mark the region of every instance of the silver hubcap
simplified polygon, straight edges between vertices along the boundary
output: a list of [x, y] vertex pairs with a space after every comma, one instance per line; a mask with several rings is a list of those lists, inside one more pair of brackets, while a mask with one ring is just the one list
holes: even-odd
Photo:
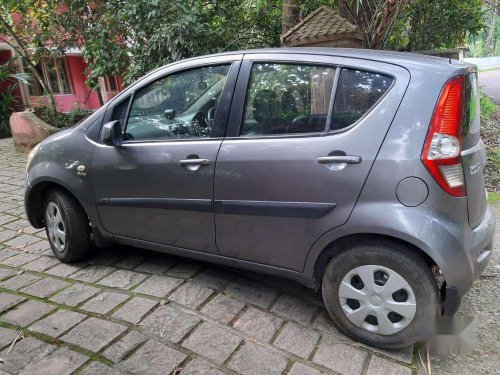
[[60, 210], [57, 205], [53, 202], [49, 202], [47, 206], [45, 214], [46, 220], [46, 224], [50, 241], [59, 252], [63, 252], [65, 248], [65, 238], [66, 236], [64, 223], [61, 214]]
[[340, 304], [347, 318], [355, 325], [370, 332], [386, 335], [394, 334], [408, 326], [414, 318], [416, 311], [416, 302], [414, 292], [406, 280], [396, 272], [386, 267], [375, 265], [365, 265], [353, 269], [344, 276], [339, 288], [339, 298]]

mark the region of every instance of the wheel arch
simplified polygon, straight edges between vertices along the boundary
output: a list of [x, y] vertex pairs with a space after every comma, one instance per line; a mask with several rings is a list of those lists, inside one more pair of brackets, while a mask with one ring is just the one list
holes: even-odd
[[331, 242], [322, 250], [315, 263], [313, 271], [314, 285], [315, 289], [319, 289], [321, 287], [322, 279], [326, 266], [330, 259], [344, 251], [348, 251], [349, 247], [356, 243], [365, 242], [391, 242], [406, 246], [408, 248], [415, 251], [426, 263], [430, 268], [437, 265], [437, 264], [431, 256], [419, 247], [412, 243], [397, 237], [382, 234], [366, 233], [357, 233], [343, 236], [336, 239]]
[[54, 189], [62, 191], [75, 199], [88, 217], [89, 217], [88, 213], [80, 200], [76, 195], [72, 193], [70, 189], [58, 181], [48, 180], [40, 181], [30, 188], [26, 195], [25, 200], [26, 213], [28, 220], [33, 227], [38, 228], [44, 227], [43, 199], [48, 190]]

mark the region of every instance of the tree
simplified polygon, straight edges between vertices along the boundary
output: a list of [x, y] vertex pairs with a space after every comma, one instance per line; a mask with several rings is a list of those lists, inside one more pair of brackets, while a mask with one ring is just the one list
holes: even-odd
[[283, 0], [282, 26], [282, 33], [285, 33], [295, 25], [298, 21], [300, 17], [300, 0]]

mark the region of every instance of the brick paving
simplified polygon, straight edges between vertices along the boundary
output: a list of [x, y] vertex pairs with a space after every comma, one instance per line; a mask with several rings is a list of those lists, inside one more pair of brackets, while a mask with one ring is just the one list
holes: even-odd
[[[412, 348], [396, 351], [380, 351], [355, 342], [341, 334], [332, 323], [316, 293], [291, 281], [127, 247], [113, 247], [100, 251], [87, 261], [71, 265], [61, 264], [51, 253], [44, 231], [32, 229], [23, 215], [23, 191], [26, 156], [15, 152], [10, 138], [0, 141], [0, 357], [0, 373], [15, 374], [180, 374], [291, 374], [295, 375], [322, 374], [410, 374], [417, 370], [412, 364]], [[24, 337], [7, 353], [12, 342], [21, 330]]]

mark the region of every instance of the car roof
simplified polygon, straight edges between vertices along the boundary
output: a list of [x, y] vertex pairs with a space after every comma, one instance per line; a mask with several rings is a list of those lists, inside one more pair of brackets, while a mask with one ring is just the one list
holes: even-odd
[[244, 50], [234, 51], [230, 51], [212, 55], [211, 56], [223, 55], [246, 54], [278, 54], [282, 53], [293, 54], [302, 54], [319, 55], [334, 56], [354, 58], [377, 61], [399, 65], [410, 69], [420, 65], [430, 66], [455, 69], [460, 68], [467, 68], [475, 65], [447, 58], [414, 53], [379, 50], [347, 48], [317, 47], [293, 47], [291, 48], [268, 48]]

